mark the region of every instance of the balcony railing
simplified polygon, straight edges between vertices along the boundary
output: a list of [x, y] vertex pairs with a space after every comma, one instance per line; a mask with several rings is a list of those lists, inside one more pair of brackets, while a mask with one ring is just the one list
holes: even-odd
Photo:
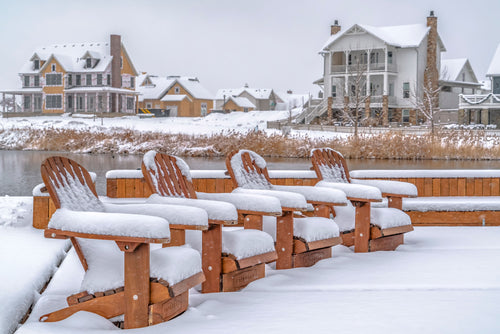
[[[341, 65], [332, 65], [331, 72], [337, 74], [342, 73], [353, 74], [361, 72], [363, 73], [368, 71], [368, 64], [350, 65], [343, 64]], [[370, 66], [369, 72], [376, 72], [385, 71], [385, 63], [371, 63]], [[397, 72], [397, 68], [396, 64], [387, 64], [387, 68], [388, 72]]]
[[500, 94], [495, 94], [489, 93], [491, 94], [483, 94], [467, 95], [459, 94], [459, 108], [489, 108], [487, 107], [496, 108], [500, 108]]

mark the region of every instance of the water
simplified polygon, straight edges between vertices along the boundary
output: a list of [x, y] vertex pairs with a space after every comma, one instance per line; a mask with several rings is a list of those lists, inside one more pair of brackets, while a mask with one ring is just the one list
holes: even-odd
[[[105, 195], [105, 174], [108, 170], [117, 169], [138, 169], [141, 163], [142, 155], [82, 154], [63, 153], [39, 151], [0, 151], [0, 196], [31, 196], [33, 188], [41, 182], [40, 169], [41, 162], [49, 156], [58, 155], [70, 158], [81, 164], [90, 171], [97, 173], [97, 190], [100, 195]], [[496, 169], [500, 165], [500, 161], [465, 161], [427, 160], [419, 161], [397, 160], [359, 160], [348, 160], [349, 170], [364, 169]], [[270, 170], [288, 169], [303, 170], [309, 170], [311, 166], [309, 159], [270, 158], [266, 158]], [[225, 162], [223, 158], [194, 158], [186, 157], [185, 159], [191, 169], [225, 169]]]

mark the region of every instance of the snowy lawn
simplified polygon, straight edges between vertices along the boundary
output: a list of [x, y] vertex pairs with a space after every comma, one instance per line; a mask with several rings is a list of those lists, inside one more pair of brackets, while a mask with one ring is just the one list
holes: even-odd
[[[235, 293], [200, 294], [192, 289], [189, 310], [172, 321], [147, 328], [130, 331], [137, 333], [308, 333], [496, 333], [500, 333], [500, 267], [498, 263], [500, 256], [500, 227], [417, 227], [414, 232], [407, 234], [405, 244], [393, 252], [381, 252], [365, 254], [355, 254], [347, 247], [335, 246], [332, 259], [323, 260], [312, 267], [278, 271], [267, 265], [266, 278], [254, 282], [242, 291]], [[38, 302], [26, 324], [18, 330], [18, 334], [35, 333], [105, 333], [113, 329], [109, 321], [95, 315], [81, 312], [59, 323], [38, 323], [38, 316], [63, 306], [67, 296], [78, 291], [83, 271], [74, 252], [70, 252]]]
[[41, 290], [54, 272], [57, 264], [61, 261], [69, 244], [63, 240], [51, 240], [43, 238], [43, 231], [32, 228], [32, 197], [10, 197], [0, 197], [0, 262], [1, 266], [0, 273], [0, 333], [9, 333], [15, 330], [18, 323], [24, 316], [30, 307], [37, 299]]

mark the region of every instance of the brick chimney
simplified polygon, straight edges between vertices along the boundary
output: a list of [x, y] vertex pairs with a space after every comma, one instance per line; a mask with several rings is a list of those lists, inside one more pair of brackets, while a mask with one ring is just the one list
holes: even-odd
[[[438, 63], [437, 44], [438, 40], [437, 25], [437, 18], [434, 14], [434, 11], [430, 11], [430, 13], [427, 19], [427, 27], [431, 27], [430, 28], [427, 38], [427, 59], [426, 66], [424, 74], [424, 85], [430, 84], [429, 89], [436, 91], [438, 87], [439, 74], [438, 67]], [[440, 95], [436, 94], [435, 103], [436, 103], [435, 107], [439, 106], [439, 96]]]
[[113, 58], [112, 57], [111, 70], [111, 86], [117, 88], [121, 88], [121, 35], [110, 35], [110, 54]]
[[338, 20], [335, 20], [334, 23], [334, 25], [331, 25], [331, 35], [335, 35], [336, 34], [341, 30], [341, 26], [338, 24]]

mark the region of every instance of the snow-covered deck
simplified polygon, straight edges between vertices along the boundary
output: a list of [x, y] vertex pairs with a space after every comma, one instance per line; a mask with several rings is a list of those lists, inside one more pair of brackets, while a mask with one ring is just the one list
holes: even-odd
[[[337, 332], [342, 333], [500, 333], [500, 268], [497, 264], [500, 254], [500, 227], [416, 227], [414, 232], [407, 234], [405, 243], [395, 251], [358, 254], [343, 246], [335, 246], [332, 259], [322, 260], [313, 267], [276, 271], [274, 265], [268, 266], [265, 278], [254, 282], [239, 293], [200, 294], [192, 290], [189, 310], [174, 320], [155, 326], [133, 331], [137, 333], [246, 333], [264, 332], [269, 333]], [[1, 277], [0, 298], [0, 332], [7, 333], [15, 327], [32, 300], [36, 300], [40, 283], [53, 269], [64, 247], [64, 242], [43, 238], [42, 232], [30, 228], [30, 199], [2, 197], [0, 203], [0, 248]], [[66, 296], [78, 290], [83, 271], [74, 252], [70, 251], [47, 288], [35, 306], [27, 322], [19, 328], [17, 333], [106, 333], [113, 328], [109, 321], [95, 315], [80, 313], [62, 322], [48, 324], [37, 322], [39, 315], [63, 306]]]

